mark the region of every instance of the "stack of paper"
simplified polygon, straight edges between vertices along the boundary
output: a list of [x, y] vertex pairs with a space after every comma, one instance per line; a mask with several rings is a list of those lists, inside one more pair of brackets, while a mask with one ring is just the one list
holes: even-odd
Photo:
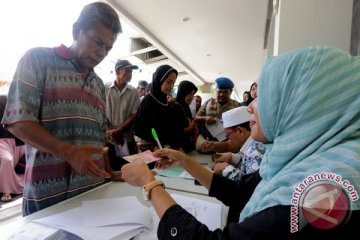
[[[157, 240], [157, 228], [159, 223], [159, 219], [154, 209], [146, 207], [139, 202], [135, 196], [118, 198], [88, 201], [84, 201], [80, 207], [75, 208], [47, 217], [35, 220], [25, 225], [9, 238], [11, 240], [77, 240], [81, 239], [92, 240], [102, 239], [123, 240], [133, 239], [138, 240]], [[186, 210], [201, 222], [207, 225], [210, 230], [214, 230], [221, 227], [221, 217], [222, 205], [194, 198], [176, 194], [172, 194], [172, 197]]]
[[188, 212], [194, 216], [198, 221], [206, 225], [212, 231], [218, 228], [221, 228], [222, 212], [222, 205], [219, 203], [214, 203], [207, 201], [199, 199], [178, 194], [171, 194], [175, 201], [181, 206]]
[[[218, 228], [221, 228], [222, 212], [222, 205], [219, 203], [214, 203], [187, 196], [176, 194], [171, 194], [172, 198], [182, 207], [196, 218], [200, 222], [206, 225], [209, 229], [209, 230], [213, 231]], [[153, 208], [151, 208], [151, 213], [153, 217], [153, 228], [149, 229], [146, 229], [135, 237], [134, 240], [157, 240], [157, 227], [160, 220]]]
[[138, 234], [146, 228], [151, 228], [152, 224], [152, 217], [148, 208], [141, 204], [135, 196], [128, 197], [88, 201], [83, 201], [82, 206], [47, 217], [35, 220], [33, 221], [48, 227], [48, 233], [44, 233], [43, 237], [32, 238], [16, 237], [25, 235], [20, 232], [26, 229], [30, 233], [34, 231], [35, 227], [41, 226], [33, 223], [29, 226], [25, 225], [24, 229], [15, 234], [12, 239], [47, 239], [63, 239], [56, 236], [58, 228], [67, 232], [72, 233], [82, 239], [91, 240], [104, 239], [129, 239]]
[[[8, 238], [8, 240], [56, 240], [69, 239], [69, 237], [67, 237], [73, 234], [58, 229], [46, 226], [45, 226], [41, 224], [31, 222], [27, 224], [26, 225], [26, 226], [18, 231]], [[81, 239], [78, 237], [74, 236], [74, 238], [71, 236], [71, 240]]]
[[227, 137], [226, 136], [222, 121], [220, 120], [216, 120], [218, 121], [214, 124], [213, 125], [205, 124], [206, 127], [213, 137], [214, 137], [220, 142], [226, 140]]

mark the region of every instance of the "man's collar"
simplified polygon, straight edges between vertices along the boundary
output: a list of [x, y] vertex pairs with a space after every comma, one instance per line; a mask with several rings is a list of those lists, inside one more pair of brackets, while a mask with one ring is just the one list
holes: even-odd
[[60, 46], [56, 47], [53, 48], [56, 53], [57, 54], [61, 57], [68, 60], [73, 59], [73, 55], [72, 53], [65, 45], [61, 44]]
[[246, 150], [250, 144], [254, 141], [251, 137], [252, 136], [249, 136], [243, 145], [240, 150], [240, 152], [245, 153]]
[[[72, 53], [69, 48], [62, 44], [60, 46], [56, 47], [53, 48], [56, 54], [61, 57], [67, 60], [71, 60], [72, 62], [79, 71], [80, 72], [81, 72], [81, 68], [78, 62], [74, 57]], [[90, 69], [89, 73], [90, 72], [94, 72], [94, 69]]]

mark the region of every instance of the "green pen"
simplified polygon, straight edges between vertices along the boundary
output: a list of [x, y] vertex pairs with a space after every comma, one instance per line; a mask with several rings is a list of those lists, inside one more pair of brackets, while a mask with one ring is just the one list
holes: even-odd
[[157, 143], [159, 148], [162, 149], [162, 146], [159, 140], [156, 132], [154, 128], [152, 128], [151, 131], [153, 136]]

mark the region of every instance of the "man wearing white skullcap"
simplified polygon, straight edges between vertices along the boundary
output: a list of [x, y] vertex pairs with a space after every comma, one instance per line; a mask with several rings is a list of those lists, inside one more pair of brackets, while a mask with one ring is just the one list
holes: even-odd
[[251, 131], [249, 124], [250, 118], [250, 114], [245, 106], [243, 106], [227, 111], [222, 115], [225, 132], [228, 137], [234, 144], [242, 146], [239, 152], [235, 154], [233, 153], [226, 153], [216, 159], [213, 167], [215, 172], [235, 181], [238, 181], [243, 176], [258, 170], [262, 158], [265, 151], [265, 149], [262, 143], [256, 142], [250, 137]]
[[[214, 161], [213, 168], [214, 172], [235, 181], [239, 181], [243, 176], [254, 172], [258, 170], [265, 151], [264, 145], [262, 143], [254, 141], [251, 137], [250, 121], [250, 114], [246, 106], [242, 106], [230, 110], [222, 114], [223, 124], [225, 129], [225, 133], [233, 144], [236, 145], [242, 146], [238, 153], [233, 153], [229, 152], [223, 154]], [[229, 211], [228, 222], [238, 221], [239, 212], [235, 212]]]

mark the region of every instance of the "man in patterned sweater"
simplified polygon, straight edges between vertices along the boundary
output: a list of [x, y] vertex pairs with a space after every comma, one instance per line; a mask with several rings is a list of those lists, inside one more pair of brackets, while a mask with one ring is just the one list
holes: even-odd
[[213, 166], [214, 172], [235, 181], [239, 181], [241, 177], [247, 174], [252, 173], [258, 170], [265, 150], [265, 148], [262, 143], [254, 141], [250, 136], [251, 132], [249, 124], [250, 117], [250, 113], [248, 113], [247, 108], [243, 106], [228, 111], [223, 114], [223, 120], [225, 131], [229, 139], [236, 144], [242, 146], [238, 153], [225, 153], [219, 156], [214, 159], [215, 162]]
[[7, 105], [2, 122], [9, 131], [26, 143], [26, 158], [25, 183], [23, 197], [23, 216], [27, 215], [77, 195], [102, 184], [110, 175], [104, 170], [105, 138], [106, 125], [105, 104], [105, 89], [103, 81], [94, 71], [94, 67], [102, 61], [111, 49], [118, 35], [122, 31], [118, 15], [111, 6], [102, 2], [94, 2], [85, 6], [77, 20], [73, 25], [73, 44], [69, 47], [62, 45], [55, 48], [32, 48], [20, 59], [9, 91]]
[[[214, 159], [213, 169], [216, 174], [220, 174], [234, 181], [240, 181], [243, 176], [254, 172], [258, 170], [265, 151], [265, 147], [262, 143], [254, 141], [251, 137], [250, 120], [250, 114], [246, 106], [242, 106], [225, 112], [222, 116], [225, 132], [230, 140], [234, 143], [234, 145], [242, 146], [238, 153], [225, 153]], [[234, 209], [230, 207], [227, 222], [229, 223], [234, 222], [238, 222], [240, 211]]]

